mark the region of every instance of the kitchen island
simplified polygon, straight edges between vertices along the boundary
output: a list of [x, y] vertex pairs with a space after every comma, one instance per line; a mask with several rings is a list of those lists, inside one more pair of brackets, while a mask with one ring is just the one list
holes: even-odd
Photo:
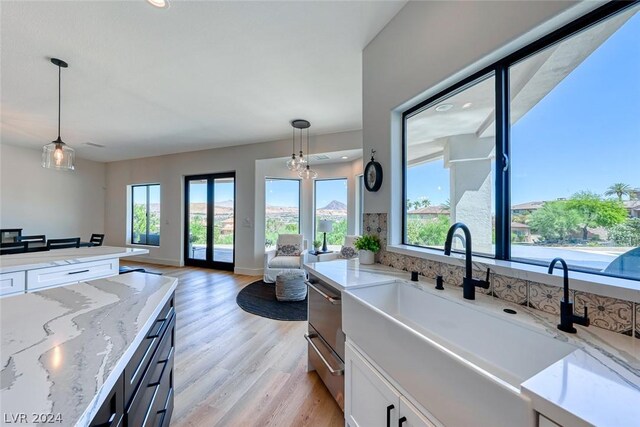
[[[170, 277], [141, 273], [130, 273], [0, 299], [0, 356], [2, 364], [0, 375], [0, 418], [3, 424], [83, 426], [101, 424], [117, 426], [128, 416], [132, 426], [132, 420], [149, 419], [159, 425], [168, 425], [173, 405], [173, 349], [175, 317], [174, 294], [178, 280]], [[152, 376], [154, 383], [146, 383]]]

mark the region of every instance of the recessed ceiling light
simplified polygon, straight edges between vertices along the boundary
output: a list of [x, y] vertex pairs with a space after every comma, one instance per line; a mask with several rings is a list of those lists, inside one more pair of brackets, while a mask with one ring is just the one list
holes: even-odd
[[348, 159], [348, 156], [342, 156], [341, 159]]
[[452, 107], [453, 109], [453, 104], [441, 104], [435, 107], [435, 111], [440, 112], [444, 112], [449, 111]]
[[155, 7], [160, 8], [168, 8], [169, 5], [168, 0], [147, 0], [148, 3]]
[[471, 107], [473, 104], [470, 102], [465, 103], [462, 107], [463, 109], [467, 109]]

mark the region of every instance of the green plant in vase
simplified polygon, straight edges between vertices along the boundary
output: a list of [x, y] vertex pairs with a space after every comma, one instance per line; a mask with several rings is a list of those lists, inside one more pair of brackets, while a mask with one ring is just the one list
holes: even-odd
[[359, 250], [359, 259], [361, 264], [373, 264], [375, 261], [375, 253], [379, 252], [381, 248], [380, 241], [378, 237], [373, 235], [363, 235], [355, 240], [354, 245], [357, 250]]

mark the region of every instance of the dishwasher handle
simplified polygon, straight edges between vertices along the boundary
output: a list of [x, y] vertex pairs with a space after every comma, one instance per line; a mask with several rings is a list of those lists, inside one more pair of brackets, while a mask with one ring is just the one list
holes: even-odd
[[341, 297], [335, 297], [331, 296], [324, 292], [309, 281], [305, 281], [306, 285], [310, 288], [314, 290], [318, 293], [333, 305], [337, 305], [341, 303]]
[[314, 333], [310, 334], [305, 334], [304, 336], [307, 341], [325, 365], [331, 374], [335, 376], [340, 376], [344, 374], [344, 369], [333, 369], [329, 363], [312, 340], [314, 338], [318, 337], [318, 335]]

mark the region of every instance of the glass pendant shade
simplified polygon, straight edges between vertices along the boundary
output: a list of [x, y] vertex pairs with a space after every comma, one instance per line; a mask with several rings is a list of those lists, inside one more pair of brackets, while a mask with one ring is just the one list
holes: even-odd
[[75, 151], [59, 139], [43, 146], [42, 157], [42, 167], [59, 170], [74, 170]]
[[297, 161], [297, 170], [301, 171], [305, 169], [308, 163], [307, 158], [304, 156], [302, 151], [300, 151], [300, 154]]
[[295, 154], [292, 154], [291, 158], [286, 162], [287, 167], [288, 169], [293, 171], [298, 169], [298, 163]]
[[309, 168], [309, 165], [306, 165], [306, 168], [302, 170], [298, 174], [300, 178], [305, 179], [314, 179], [318, 176], [317, 172]]

